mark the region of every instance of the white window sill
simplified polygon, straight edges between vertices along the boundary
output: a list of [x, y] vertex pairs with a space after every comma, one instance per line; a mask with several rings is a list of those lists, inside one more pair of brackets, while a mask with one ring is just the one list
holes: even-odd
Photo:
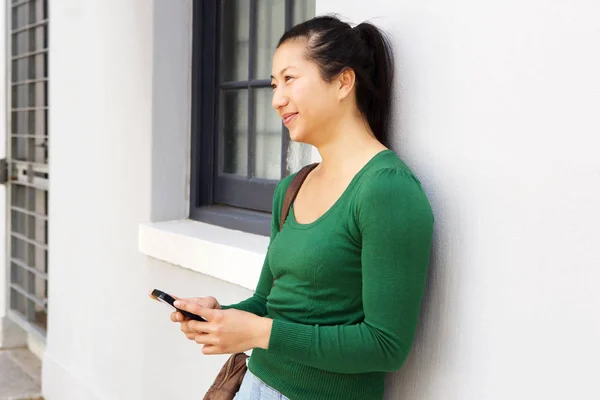
[[148, 224], [141, 224], [139, 228], [139, 249], [141, 253], [162, 261], [208, 275], [249, 289], [254, 290], [258, 281], [269, 241], [268, 237], [232, 230], [191, 220], [181, 220]]

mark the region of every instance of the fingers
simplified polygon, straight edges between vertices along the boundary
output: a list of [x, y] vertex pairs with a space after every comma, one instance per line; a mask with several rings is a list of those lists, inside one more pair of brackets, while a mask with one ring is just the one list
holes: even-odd
[[195, 340], [197, 336], [205, 335], [209, 328], [208, 323], [198, 321], [190, 320], [186, 318], [179, 312], [172, 312], [171, 315], [171, 321], [180, 323], [180, 329], [187, 339], [191, 340]]
[[195, 337], [199, 335], [199, 333], [190, 329], [189, 328], [187, 322], [183, 322], [180, 327], [180, 329], [186, 338], [190, 340], [195, 340]]
[[187, 320], [188, 320], [188, 318], [184, 316], [181, 312], [177, 311], [171, 313], [170, 318], [172, 322], [183, 322]]
[[196, 336], [198, 336], [197, 333], [193, 332], [191, 333], [184, 333], [184, 335], [185, 335], [187, 339], [194, 341], [195, 341]]
[[181, 310], [187, 311], [197, 315], [200, 315], [202, 308], [201, 306], [188, 301], [182, 300], [177, 300], [174, 302], [174, 306]]
[[200, 333], [214, 333], [214, 329], [210, 323], [206, 322], [197, 321], [193, 320], [191, 320], [187, 322], [187, 324], [188, 328], [192, 331], [194, 331]]
[[[219, 335], [214, 335], [218, 329], [218, 324], [207, 322], [197, 321], [186, 318], [181, 312], [177, 311], [171, 313], [170, 317], [171, 321], [180, 323], [180, 329], [184, 335], [188, 340], [192, 340], [199, 344], [204, 344], [203, 351], [206, 354], [221, 354], [222, 350], [217, 346], [220, 340]], [[178, 299], [174, 304], [178, 309], [202, 316], [209, 321], [213, 319], [218, 322], [223, 316], [223, 310], [217, 309], [205, 308], [198, 304], [194, 304], [186, 299]]]
[[176, 311], [171, 313], [170, 318], [172, 322], [183, 322], [185, 318], [184, 317], [180, 312]]
[[187, 301], [194, 304], [201, 305], [199, 306], [210, 308], [210, 300], [207, 298], [190, 298], [186, 299], [181, 299]]
[[184, 334], [191, 333], [198, 334], [198, 332], [194, 330], [189, 327], [189, 321], [182, 321], [180, 325], [180, 329]]
[[202, 317], [208, 321], [211, 321], [217, 314], [215, 313], [221, 312], [221, 310], [203, 307], [197, 304], [196, 304], [182, 300], [177, 300], [174, 304], [178, 309], [183, 310]]
[[[211, 330], [208, 323], [199, 322], [190, 320], [191, 321], [185, 321], [181, 323], [180, 329], [189, 340], [194, 340], [198, 343], [208, 343], [208, 339], [209, 333], [205, 331]], [[206, 339], [200, 339], [204, 337]]]
[[207, 297], [197, 298], [183, 299], [188, 301], [199, 305], [203, 307], [203, 308], [216, 309], [221, 309], [220, 305], [216, 299], [216, 298], [215, 298], [211, 296]]
[[216, 330], [209, 324], [210, 323], [191, 320], [181, 322], [180, 328], [182, 332], [187, 333], [193, 333], [197, 335], [207, 333], [212, 333]]
[[218, 350], [218, 347], [213, 345], [209, 345], [207, 344], [203, 346], [202, 350], [203, 354], [207, 355], [218, 354], [222, 354], [223, 352]]
[[210, 346], [214, 346], [218, 344], [219, 343], [219, 339], [212, 335], [206, 334], [202, 334], [204, 335], [197, 335], [193, 338], [197, 344], [201, 344]]

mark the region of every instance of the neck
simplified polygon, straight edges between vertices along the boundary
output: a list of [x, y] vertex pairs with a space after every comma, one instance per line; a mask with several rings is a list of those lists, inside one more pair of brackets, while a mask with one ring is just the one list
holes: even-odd
[[362, 118], [353, 118], [351, 119], [343, 119], [336, 121], [336, 125], [328, 130], [331, 134], [327, 136], [327, 141], [322, 142], [315, 145], [322, 158], [321, 169], [328, 174], [336, 175], [350, 169], [355, 169], [356, 164], [364, 164], [377, 152], [386, 149], [374, 136], [367, 124]]

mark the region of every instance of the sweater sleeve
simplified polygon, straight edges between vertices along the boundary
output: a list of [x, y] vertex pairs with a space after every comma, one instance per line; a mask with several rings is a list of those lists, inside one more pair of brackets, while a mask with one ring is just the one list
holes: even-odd
[[320, 326], [306, 325], [279, 319], [274, 319], [268, 351], [272, 353], [312, 367], [339, 373], [361, 373], [375, 371], [394, 371], [401, 367], [409, 354], [416, 328], [425, 286], [433, 234], [433, 216], [429, 202], [418, 181], [409, 172], [395, 168], [378, 170], [367, 179], [357, 194], [355, 215], [361, 238], [362, 296], [364, 320], [354, 325]]
[[[267, 251], [257, 286], [255, 292], [252, 297], [235, 304], [221, 306], [222, 310], [232, 308], [249, 312], [262, 317], [267, 316], [267, 298], [272, 288], [273, 282], [273, 276], [268, 261], [268, 251]], [[273, 209], [271, 223], [271, 232], [270, 236], [269, 247], [279, 231], [279, 225], [281, 208], [285, 194], [293, 176], [293, 175], [282, 180], [277, 186], [273, 198]]]

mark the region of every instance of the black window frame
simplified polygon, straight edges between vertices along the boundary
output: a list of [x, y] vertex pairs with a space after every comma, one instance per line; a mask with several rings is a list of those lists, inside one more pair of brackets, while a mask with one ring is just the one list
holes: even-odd
[[[268, 236], [270, 232], [273, 193], [278, 181], [252, 177], [254, 127], [251, 122], [248, 127], [248, 177], [222, 173], [219, 163], [219, 103], [220, 95], [223, 90], [245, 88], [249, 93], [249, 122], [253, 113], [253, 102], [250, 88], [270, 87], [270, 79], [257, 79], [245, 81], [222, 83], [219, 76], [221, 27], [223, 22], [221, 12], [222, 0], [193, 1], [192, 74], [190, 204], [190, 218], [232, 229]], [[250, 25], [249, 78], [253, 79], [253, 70], [255, 62], [253, 48], [256, 44], [256, 22], [257, 0], [247, 0], [250, 4]], [[281, 170], [281, 177], [286, 176], [286, 160], [289, 136], [282, 123]], [[294, 0], [285, 0], [285, 31], [293, 25]]]

